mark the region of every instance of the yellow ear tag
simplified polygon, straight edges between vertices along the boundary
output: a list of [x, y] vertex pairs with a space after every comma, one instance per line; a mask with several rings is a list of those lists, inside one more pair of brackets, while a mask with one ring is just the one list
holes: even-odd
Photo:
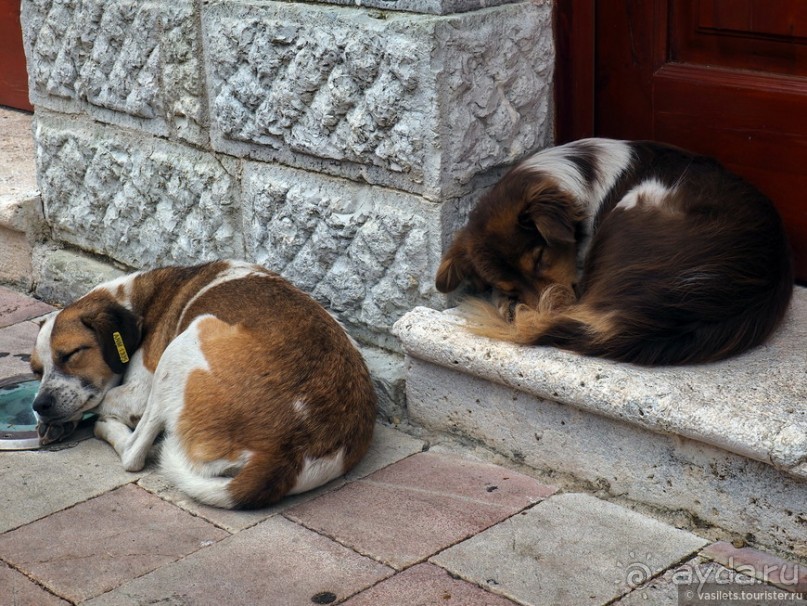
[[129, 362], [129, 357], [124, 344], [121, 334], [118, 332], [113, 332], [113, 339], [117, 348], [118, 354], [121, 362], [125, 364]]

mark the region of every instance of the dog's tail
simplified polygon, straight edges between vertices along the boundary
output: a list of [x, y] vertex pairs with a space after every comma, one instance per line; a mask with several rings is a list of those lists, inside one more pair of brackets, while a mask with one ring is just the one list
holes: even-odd
[[760, 344], [772, 333], [784, 314], [787, 297], [782, 297], [768, 306], [776, 305], [777, 309], [750, 309], [745, 313], [727, 317], [715, 322], [696, 321], [682, 325], [665, 323], [664, 318], [648, 313], [616, 309], [598, 309], [584, 301], [570, 305], [561, 310], [548, 312], [520, 306], [516, 309], [512, 322], [507, 322], [493, 305], [477, 299], [462, 304], [469, 321], [469, 330], [475, 334], [525, 345], [551, 346], [585, 355], [649, 366], [694, 364], [718, 361], [747, 350]]
[[163, 443], [160, 452], [160, 468], [162, 473], [179, 489], [199, 502], [216, 507], [231, 509], [239, 505], [229, 492], [235, 470], [231, 468], [225, 469], [220, 465], [210, 464], [192, 464], [188, 459], [178, 441], [174, 436], [168, 436]]

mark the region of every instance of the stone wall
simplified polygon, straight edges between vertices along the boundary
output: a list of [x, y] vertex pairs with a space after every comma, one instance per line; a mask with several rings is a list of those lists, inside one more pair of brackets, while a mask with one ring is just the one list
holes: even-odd
[[475, 197], [500, 174], [503, 166], [550, 142], [553, 47], [550, 0], [372, 0], [362, 7], [348, 0], [327, 3], [214, 0], [22, 0], [23, 26], [30, 76], [30, 97], [36, 108], [35, 132], [39, 183], [51, 240], [40, 245], [34, 257], [40, 293], [58, 299], [75, 295], [57, 288], [71, 281], [58, 271], [82, 263], [65, 261], [65, 255], [117, 264], [122, 270], [232, 256], [257, 261], [287, 277], [332, 310], [363, 344], [394, 355], [399, 346], [388, 330], [405, 311], [419, 304], [441, 309], [445, 300], [434, 291], [433, 278], [443, 247]]

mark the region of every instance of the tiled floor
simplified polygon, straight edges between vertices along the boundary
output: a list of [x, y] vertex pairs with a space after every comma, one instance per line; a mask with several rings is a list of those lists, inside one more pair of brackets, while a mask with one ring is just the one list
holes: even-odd
[[[691, 533], [586, 494], [568, 494], [513, 470], [440, 449], [425, 451], [425, 442], [379, 424], [370, 453], [348, 476], [311, 493], [291, 498], [272, 508], [251, 512], [224, 511], [196, 504], [169, 484], [150, 467], [140, 474], [125, 473], [111, 448], [85, 433], [65, 443], [42, 451], [0, 452], [0, 604], [185, 605], [255, 605], [288, 606], [343, 603], [352, 606], [496, 606], [540, 604], [577, 605], [706, 604], [679, 600], [679, 593], [711, 579], [722, 588], [757, 577], [775, 584], [742, 587], [792, 590], [797, 580], [807, 590], [807, 569], [749, 548], [737, 549], [728, 543], [711, 544]], [[0, 287], [0, 378], [24, 372], [37, 327], [34, 319], [50, 308]]]

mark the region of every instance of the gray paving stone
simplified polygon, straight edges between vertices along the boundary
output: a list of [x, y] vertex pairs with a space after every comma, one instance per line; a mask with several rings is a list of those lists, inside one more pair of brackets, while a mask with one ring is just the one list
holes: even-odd
[[87, 439], [79, 442], [70, 442], [47, 450], [8, 452], [0, 452], [0, 533], [15, 528], [71, 506], [138, 479], [142, 474], [134, 474], [123, 471], [119, 457], [109, 445], [96, 439]]
[[224, 531], [167, 503], [134, 485], [128, 485], [12, 531], [0, 535], [0, 558], [11, 563], [53, 592], [74, 602], [81, 602], [223, 539], [230, 535]]
[[658, 574], [706, 544], [705, 540], [629, 510], [584, 494], [564, 494], [555, 496], [435, 556], [429, 560], [468, 580], [527, 605], [550, 604], [601, 605], [632, 590], [633, 572], [638, 566], [641, 574]]
[[149, 603], [242, 606], [311, 605], [313, 596], [331, 593], [338, 599], [343, 599], [391, 575], [393, 571], [385, 566], [355, 553], [327, 538], [305, 529], [281, 517], [274, 517], [179, 561], [135, 580], [89, 602], [87, 606], [138, 606]]
[[403, 432], [383, 424], [376, 422], [373, 438], [368, 451], [364, 458], [345, 476], [348, 481], [356, 480], [367, 476], [377, 471], [412, 455], [423, 451], [425, 444], [423, 440], [410, 436]]
[[67, 305], [83, 295], [100, 283], [119, 277], [125, 273], [109, 264], [101, 262], [91, 256], [70, 250], [55, 249], [46, 245], [34, 247], [34, 265], [36, 276], [36, 294], [44, 300], [54, 304]]

